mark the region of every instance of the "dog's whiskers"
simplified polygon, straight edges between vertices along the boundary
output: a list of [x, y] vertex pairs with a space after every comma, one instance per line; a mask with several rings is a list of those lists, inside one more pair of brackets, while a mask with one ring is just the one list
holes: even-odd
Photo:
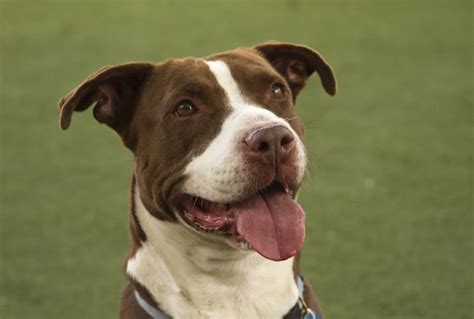
[[296, 119], [299, 119], [299, 116], [295, 116], [290, 118], [285, 118], [286, 121], [289, 122]]

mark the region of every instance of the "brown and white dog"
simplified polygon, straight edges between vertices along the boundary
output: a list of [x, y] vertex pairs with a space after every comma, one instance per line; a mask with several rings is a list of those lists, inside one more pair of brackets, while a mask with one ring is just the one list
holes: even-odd
[[304, 213], [294, 198], [302, 183], [307, 160], [303, 142], [303, 126], [295, 111], [294, 101], [310, 75], [316, 70], [327, 93], [335, 95], [336, 81], [331, 67], [316, 51], [304, 46], [275, 42], [268, 42], [251, 48], [242, 48], [202, 58], [171, 59], [159, 64], [140, 62], [105, 67], [90, 76], [59, 102], [61, 128], [68, 129], [74, 111], [84, 111], [94, 102], [93, 117], [117, 131], [125, 146], [134, 154], [135, 164], [131, 187], [129, 224], [132, 242], [126, 265], [126, 272], [129, 282], [123, 292], [120, 314], [121, 318], [182, 318], [302, 318], [308, 306], [322, 319], [320, 307], [309, 284], [304, 282], [304, 294], [299, 299], [299, 254], [304, 238]]

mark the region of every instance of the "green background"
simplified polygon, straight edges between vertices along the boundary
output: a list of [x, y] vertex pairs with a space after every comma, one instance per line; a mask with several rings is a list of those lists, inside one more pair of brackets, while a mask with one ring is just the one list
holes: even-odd
[[1, 35], [1, 263], [0, 318], [116, 318], [120, 293], [125, 280], [121, 272], [129, 241], [127, 226], [127, 195], [133, 160], [112, 131], [96, 123], [90, 113], [75, 115], [71, 129], [63, 133], [58, 126], [57, 100], [102, 65], [137, 60], [160, 61], [168, 57], [201, 56], [237, 47], [249, 46], [271, 39], [307, 44], [320, 51], [336, 70], [340, 91], [335, 98], [325, 94], [315, 76], [298, 99], [298, 111], [306, 125], [306, 141], [312, 164], [300, 200], [308, 215], [307, 238], [304, 250], [304, 275], [313, 282], [328, 318], [473, 318], [472, 119], [472, 5], [470, 1], [429, 0], [291, 1], [208, 2], [138, 1], [36, 1], [0, 1]]

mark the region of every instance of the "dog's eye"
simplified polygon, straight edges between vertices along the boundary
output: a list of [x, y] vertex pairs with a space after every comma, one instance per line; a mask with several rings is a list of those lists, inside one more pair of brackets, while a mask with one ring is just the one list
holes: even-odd
[[274, 97], [280, 99], [284, 98], [285, 94], [284, 85], [280, 83], [274, 83], [271, 88], [272, 92]]
[[189, 101], [181, 101], [177, 106], [174, 112], [175, 114], [176, 115], [180, 117], [187, 117], [192, 115], [196, 113], [197, 112], [197, 108]]

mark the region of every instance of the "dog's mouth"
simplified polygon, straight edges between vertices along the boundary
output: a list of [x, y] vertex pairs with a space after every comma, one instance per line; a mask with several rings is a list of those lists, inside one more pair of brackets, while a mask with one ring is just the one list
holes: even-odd
[[295, 255], [302, 247], [305, 234], [303, 210], [293, 198], [292, 193], [288, 188], [277, 182], [274, 182], [268, 186], [260, 190], [250, 197], [235, 203], [215, 203], [200, 197], [185, 194], [178, 196], [176, 202], [184, 220], [196, 229], [206, 232], [220, 234], [231, 237], [239, 243], [242, 248], [248, 249], [252, 248], [264, 257], [276, 261], [285, 260]]

